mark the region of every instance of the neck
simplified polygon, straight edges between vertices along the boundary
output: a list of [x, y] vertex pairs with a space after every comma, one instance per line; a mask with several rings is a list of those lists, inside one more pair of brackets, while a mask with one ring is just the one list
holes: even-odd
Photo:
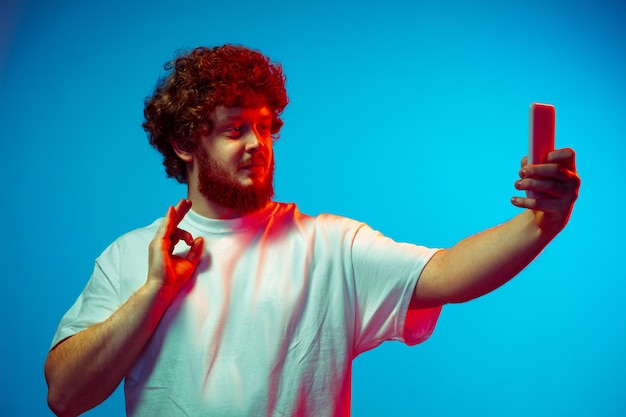
[[225, 220], [239, 218], [250, 213], [240, 211], [217, 203], [209, 199], [198, 191], [197, 187], [188, 187], [188, 197], [192, 203], [192, 208], [195, 213], [207, 218]]
[[234, 219], [242, 216], [244, 214], [235, 210], [218, 204], [208, 199], [199, 192], [196, 187], [188, 187], [188, 197], [191, 201], [193, 211], [202, 216], [207, 218], [218, 219]]

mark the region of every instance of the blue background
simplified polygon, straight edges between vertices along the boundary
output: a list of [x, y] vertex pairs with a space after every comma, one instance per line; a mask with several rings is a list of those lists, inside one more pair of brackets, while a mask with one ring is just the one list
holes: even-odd
[[[626, 124], [626, 9], [622, 1], [353, 1], [309, 0], [300, 2], [60, 1], [2, 0], [0, 11], [0, 114], [2, 205], [0, 336], [0, 411], [4, 416], [48, 416], [43, 363], [57, 323], [82, 289], [91, 272], [94, 258], [118, 235], [151, 222], [186, 193], [185, 187], [165, 178], [158, 153], [149, 146], [141, 126], [144, 97], [150, 94], [165, 62], [179, 49], [230, 42], [256, 47], [284, 65], [291, 102], [284, 114], [285, 125], [277, 147], [276, 199], [297, 202], [305, 213], [330, 212], [362, 220], [394, 239], [445, 248], [464, 237], [509, 219], [520, 211], [509, 203], [520, 161], [527, 148], [527, 109], [531, 101], [549, 102], [557, 107], [557, 146], [575, 148], [583, 184], [570, 224], [530, 267], [498, 291], [466, 304], [446, 306], [432, 339], [414, 348], [390, 342], [355, 359], [353, 382], [353, 416], [622, 416], [626, 414], [625, 272], [623, 267], [624, 205], [624, 136]], [[123, 399], [120, 390], [88, 416], [123, 416]]]

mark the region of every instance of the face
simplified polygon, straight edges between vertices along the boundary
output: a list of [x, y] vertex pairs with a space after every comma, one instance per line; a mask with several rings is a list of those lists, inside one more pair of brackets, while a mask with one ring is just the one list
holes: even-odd
[[236, 107], [230, 108], [219, 106], [209, 115], [215, 126], [207, 136], [202, 136], [198, 147], [194, 155], [198, 165], [198, 189], [203, 196], [215, 203], [242, 213], [252, 212], [265, 206], [273, 195], [273, 173], [274, 163], [270, 128], [272, 119], [271, 111], [267, 106], [253, 107]]

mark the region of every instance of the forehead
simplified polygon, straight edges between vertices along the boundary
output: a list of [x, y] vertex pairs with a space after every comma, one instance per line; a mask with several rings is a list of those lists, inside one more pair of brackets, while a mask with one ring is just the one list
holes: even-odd
[[209, 117], [218, 124], [236, 120], [257, 120], [272, 119], [272, 113], [268, 106], [264, 105], [260, 105], [258, 106], [234, 107], [217, 106], [214, 110], [210, 112]]

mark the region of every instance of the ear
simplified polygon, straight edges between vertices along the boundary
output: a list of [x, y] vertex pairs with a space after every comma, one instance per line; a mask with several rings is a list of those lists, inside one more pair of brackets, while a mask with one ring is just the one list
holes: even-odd
[[175, 152], [180, 159], [187, 163], [191, 162], [193, 159], [193, 152], [186, 146], [182, 143], [176, 140], [171, 138], [170, 143]]

